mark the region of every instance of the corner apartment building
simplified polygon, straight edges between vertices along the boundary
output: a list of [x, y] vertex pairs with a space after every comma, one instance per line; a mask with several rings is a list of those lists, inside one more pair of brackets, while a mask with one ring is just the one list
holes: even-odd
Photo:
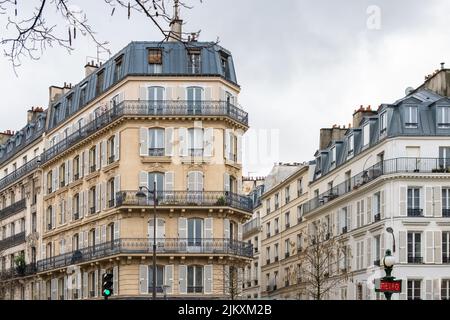
[[[253, 254], [252, 245], [242, 242], [242, 224], [252, 216], [252, 200], [242, 194], [242, 137], [248, 128], [248, 115], [237, 103], [240, 90], [236, 77], [232, 56], [229, 51], [213, 43], [192, 41], [171, 41], [165, 42], [132, 42], [102, 65], [87, 64], [86, 78], [73, 87], [51, 88], [44, 142], [45, 151], [40, 155], [40, 170], [42, 177], [42, 214], [38, 217], [42, 230], [36, 270], [30, 282], [30, 299], [101, 299], [101, 275], [105, 272], [114, 273], [113, 299], [149, 299], [155, 284], [158, 297], [206, 299], [225, 298], [229, 296], [230, 282], [236, 272], [250, 262]], [[152, 262], [153, 234], [156, 227], [157, 267], [153, 270]], [[153, 223], [154, 204], [156, 208], [157, 222]], [[140, 190], [147, 195], [143, 198], [137, 196]], [[157, 274], [153, 285], [153, 272]]]
[[41, 238], [41, 231], [39, 219], [42, 213], [42, 193], [41, 189], [42, 177], [40, 167], [40, 155], [43, 149], [43, 132], [45, 131], [46, 113], [42, 108], [33, 108], [27, 112], [27, 126], [16, 132], [6, 131], [0, 134], [0, 224], [0, 296], [15, 299], [25, 299], [29, 294], [30, 285], [18, 279], [29, 279], [36, 271], [36, 266]]

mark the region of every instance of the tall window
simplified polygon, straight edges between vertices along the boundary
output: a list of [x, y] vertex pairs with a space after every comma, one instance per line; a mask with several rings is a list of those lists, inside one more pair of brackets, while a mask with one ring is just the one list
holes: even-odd
[[370, 125], [368, 122], [363, 128], [363, 144], [364, 146], [368, 146], [370, 142]]
[[340, 219], [341, 233], [345, 233], [349, 231], [348, 228], [347, 222], [348, 220], [348, 216], [347, 207], [345, 207], [341, 209], [340, 215]]
[[115, 60], [115, 64], [114, 75], [113, 81], [114, 83], [118, 81], [121, 77], [122, 75], [123, 57], [124, 56], [121, 56]]
[[274, 221], [274, 230], [275, 234], [278, 234], [279, 230], [279, 218], [275, 218]]
[[407, 296], [408, 300], [420, 300], [421, 298], [421, 280], [408, 280], [407, 285]]
[[162, 66], [163, 62], [162, 57], [162, 50], [160, 49], [148, 49], [148, 56], [149, 72], [157, 74], [162, 73]]
[[303, 193], [302, 179], [298, 179], [297, 182], [297, 195], [298, 197], [302, 195]]
[[442, 216], [445, 217], [450, 217], [450, 188], [442, 188]]
[[115, 151], [116, 144], [116, 140], [115, 142], [116, 136], [114, 135], [107, 140], [107, 154], [108, 164], [112, 164], [115, 160], [116, 156], [115, 154], [116, 150]]
[[148, 185], [150, 190], [153, 192], [155, 183], [156, 183], [156, 190], [157, 192], [161, 192], [164, 191], [164, 174], [159, 172], [150, 172], [148, 176]]
[[71, 95], [67, 96], [66, 100], [66, 116], [68, 115], [67, 113], [73, 112], [74, 111], [73, 100], [74, 94], [69, 94]]
[[[164, 266], [158, 265], [156, 267], [156, 291], [160, 293], [164, 292], [163, 291], [164, 279]], [[148, 269], [148, 293], [152, 292], [153, 288], [153, 266], [149, 266]]]
[[386, 132], [387, 128], [387, 112], [384, 112], [380, 114], [380, 132], [381, 134], [385, 132]]
[[422, 216], [422, 210], [420, 207], [420, 188], [408, 188], [408, 196], [407, 200], [408, 204], [408, 216]]
[[450, 147], [439, 147], [439, 165], [441, 169], [445, 169], [450, 168]]
[[270, 205], [270, 199], [267, 199], [266, 202], [266, 210], [267, 214], [270, 213], [271, 210]]
[[230, 78], [230, 71], [228, 59], [228, 55], [224, 53], [221, 53], [221, 63], [223, 74], [226, 78]]
[[271, 229], [270, 222], [267, 222], [266, 225], [266, 236], [268, 239], [271, 235]]
[[191, 218], [193, 219], [188, 219], [188, 245], [191, 246], [201, 246], [202, 244], [203, 232], [203, 220], [198, 218]]
[[73, 180], [75, 181], [79, 179], [80, 175], [79, 169], [80, 167], [80, 160], [79, 156], [76, 156], [73, 160], [73, 164], [72, 169], [73, 167]]
[[53, 222], [54, 221], [53, 214], [53, 208], [52, 206], [48, 206], [47, 211], [47, 230], [50, 230], [54, 227]]
[[373, 254], [374, 259], [373, 264], [376, 266], [380, 266], [380, 261], [381, 263], [380, 256], [381, 250], [380, 243], [381, 245], [380, 238], [381, 240], [380, 235], [378, 235], [374, 237], [374, 243]]
[[93, 186], [89, 191], [89, 206], [90, 214], [92, 214], [96, 212], [96, 203], [97, 191], [95, 186]]
[[164, 97], [165, 87], [152, 86], [148, 88], [148, 97], [149, 109], [149, 113], [155, 113], [155, 114], [162, 111]]
[[66, 174], [66, 171], [67, 169], [64, 162], [60, 167], [59, 170], [59, 180], [60, 186], [61, 188], [65, 186], [66, 184], [65, 178]]
[[422, 263], [421, 246], [421, 233], [419, 232], [408, 232], [408, 263]]
[[188, 285], [187, 290], [188, 293], [202, 293], [203, 291], [203, 266], [188, 266], [187, 271], [188, 271], [187, 280]]
[[354, 152], [354, 136], [352, 135], [351, 134], [348, 138], [348, 156], [353, 156]]
[[115, 203], [115, 180], [116, 179], [112, 178], [107, 182], [107, 191], [108, 207], [110, 208], [114, 207]]
[[32, 232], [37, 232], [37, 216], [36, 212], [33, 212], [31, 216], [31, 226]]
[[52, 187], [53, 183], [53, 173], [51, 169], [47, 174], [47, 188], [48, 194], [52, 193], [53, 191]]
[[204, 132], [202, 128], [189, 128], [188, 131], [188, 143], [189, 155], [192, 157], [202, 157], [203, 155], [203, 146]]
[[303, 211], [302, 205], [298, 205], [297, 208], [297, 222], [300, 223], [302, 221]]
[[73, 209], [72, 207], [73, 215], [73, 220], [77, 220], [79, 219], [80, 207], [80, 197], [78, 193], [74, 195], [73, 200]]
[[449, 106], [446, 106], [442, 107], [437, 107], [437, 123], [439, 128], [449, 128], [450, 126], [450, 108]]
[[102, 70], [97, 73], [96, 90], [96, 96], [102, 93], [103, 92], [104, 82], [104, 74], [105, 74], [104, 70]]
[[275, 209], [276, 211], [279, 207], [279, 193], [276, 193], [274, 196], [274, 201]]
[[290, 226], [290, 213], [289, 211], [285, 213], [285, 226], [287, 230]]
[[87, 101], [87, 83], [83, 83], [80, 88], [79, 103], [79, 108], [85, 105]]
[[97, 151], [96, 146], [93, 146], [89, 151], [89, 172], [91, 173], [95, 172], [97, 168], [96, 169], [96, 165]]
[[203, 93], [203, 88], [199, 87], [187, 87], [187, 92], [188, 114], [201, 114], [201, 104]]
[[189, 57], [188, 64], [188, 73], [195, 74], [199, 74], [201, 71], [201, 51], [197, 49], [195, 50], [193, 49], [188, 51], [188, 59]]
[[286, 239], [285, 242], [285, 258], [288, 258], [290, 254], [290, 239]]
[[164, 156], [165, 152], [165, 130], [161, 128], [152, 128], [150, 129], [149, 130], [149, 156]]
[[286, 204], [289, 203], [290, 199], [290, 186], [287, 186], [285, 189], [285, 202]]
[[381, 215], [380, 211], [381, 207], [381, 196], [380, 192], [378, 192], [374, 194], [373, 199], [373, 209], [374, 221], [378, 221], [381, 219]]
[[330, 151], [330, 160], [331, 166], [334, 166], [336, 163], [336, 148], [337, 147], [333, 146]]
[[203, 190], [203, 173], [201, 172], [196, 171], [192, 172], [189, 172], [188, 175], [188, 183], [187, 188], [189, 192], [202, 192]]
[[441, 282], [441, 300], [450, 300], [450, 280], [448, 279], [442, 279]]
[[448, 231], [444, 232], [442, 232], [442, 262], [445, 263], [450, 263], [450, 232]]
[[405, 109], [405, 127], [410, 128], [416, 128], [418, 124], [418, 107], [416, 106], [406, 106]]
[[279, 247], [278, 243], [275, 243], [274, 248], [274, 258], [275, 262], [278, 261], [279, 253]]

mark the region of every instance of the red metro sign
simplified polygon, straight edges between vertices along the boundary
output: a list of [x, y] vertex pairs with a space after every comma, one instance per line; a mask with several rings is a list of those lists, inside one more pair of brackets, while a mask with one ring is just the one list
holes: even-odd
[[402, 281], [400, 280], [389, 281], [381, 279], [377, 279], [376, 288], [375, 288], [377, 292], [383, 292], [400, 293], [402, 288]]

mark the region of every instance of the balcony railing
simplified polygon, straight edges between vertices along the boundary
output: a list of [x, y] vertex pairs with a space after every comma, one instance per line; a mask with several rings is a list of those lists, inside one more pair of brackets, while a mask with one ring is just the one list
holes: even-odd
[[160, 157], [165, 155], [165, 149], [163, 148], [149, 148], [149, 152], [148, 155], [154, 157]]
[[[153, 246], [153, 238], [134, 238], [126, 239], [124, 238], [91, 246], [67, 253], [38, 261], [37, 266], [39, 272], [65, 267], [72, 264], [82, 263], [104, 258], [120, 254], [152, 254]], [[226, 254], [239, 256], [249, 258], [253, 258], [253, 245], [244, 242], [221, 238], [207, 239], [171, 238], [157, 238], [156, 245], [157, 254]]]
[[4, 178], [0, 179], [0, 190], [4, 189], [4, 188], [13, 183], [17, 182], [17, 181], [33, 171], [37, 168], [38, 168], [40, 161], [40, 157], [38, 156], [28, 162], [14, 171], [4, 177]]
[[408, 217], [423, 217], [423, 209], [413, 208], [409, 208], [408, 207], [407, 212]]
[[188, 150], [188, 155], [191, 157], [203, 157], [204, 151], [204, 149], [192, 149], [192, 148]]
[[26, 199], [22, 199], [7, 207], [1, 210], [0, 211], [0, 220], [5, 219], [25, 209], [26, 209]]
[[377, 222], [381, 220], [381, 214], [379, 213], [377, 214], [375, 214], [374, 217], [374, 222]]
[[248, 235], [259, 231], [261, 227], [260, 218], [258, 217], [246, 222], [243, 226], [243, 236], [244, 238]]
[[450, 256], [448, 256], [448, 255], [444, 253], [442, 256], [442, 263], [446, 263], [444, 264], [450, 263]]
[[19, 268], [17, 267], [13, 268], [0, 272], [0, 280], [5, 280], [17, 278], [22, 277], [24, 277], [35, 274], [37, 270], [36, 263], [32, 263], [27, 265], [23, 268]]
[[26, 241], [25, 237], [25, 233], [23, 230], [23, 232], [16, 234], [5, 239], [0, 241], [0, 251], [5, 250], [12, 247], [19, 245], [25, 242]]
[[124, 101], [114, 106], [109, 109], [55, 145], [44, 152], [42, 156], [43, 163], [48, 161], [101, 129], [107, 126], [121, 117], [126, 116], [155, 116], [159, 117], [168, 116], [224, 116], [229, 117], [238, 122], [247, 126], [248, 124], [248, 113], [237, 107], [225, 101], [129, 101]]
[[190, 293], [203, 293], [203, 286], [188, 286], [187, 288], [187, 292]]
[[[157, 205], [161, 207], [168, 206], [214, 206], [225, 207], [227, 206], [248, 212], [252, 212], [252, 202], [251, 198], [229, 192], [217, 191], [219, 192], [211, 191], [162, 191], [156, 193]], [[141, 198], [136, 196], [137, 190], [135, 191], [121, 191], [116, 194], [116, 207], [129, 206], [153, 206], [153, 196], [151, 195], [146, 198]]]
[[374, 180], [384, 175], [399, 173], [431, 173], [436, 174], [441, 173], [446, 174], [450, 173], [450, 162], [448, 159], [436, 158], [396, 158], [382, 161], [356, 175], [350, 179], [339, 184], [307, 202], [303, 206], [305, 214], [314, 210], [341, 196], [358, 189], [365, 184]]
[[423, 263], [423, 257], [417, 256], [408, 256], [408, 263], [420, 264]]

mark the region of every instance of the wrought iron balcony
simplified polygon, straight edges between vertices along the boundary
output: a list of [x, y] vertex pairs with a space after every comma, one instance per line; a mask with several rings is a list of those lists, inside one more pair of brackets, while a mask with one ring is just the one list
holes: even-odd
[[4, 280], [13, 279], [17, 278], [24, 277], [35, 274], [37, 270], [37, 267], [35, 263], [31, 263], [22, 268], [18, 267], [13, 268], [0, 272], [0, 280]]
[[165, 155], [165, 148], [149, 148], [149, 152], [148, 155], [152, 157], [161, 157]]
[[408, 256], [408, 263], [421, 264], [423, 263], [423, 257], [417, 256]]
[[6, 219], [7, 218], [25, 209], [26, 209], [26, 200], [25, 198], [21, 200], [20, 200], [9, 206], [1, 210], [0, 211], [0, 220]]
[[423, 209], [413, 208], [408, 208], [407, 211], [408, 211], [407, 213], [408, 217], [423, 217]]
[[[230, 207], [248, 212], [252, 212], [252, 202], [251, 198], [229, 192], [219, 191], [218, 192], [212, 191], [162, 191], [156, 193], [157, 202], [157, 206], [161, 207], [180, 206], [207, 206]], [[135, 191], [123, 191], [116, 193], [116, 207], [129, 206], [153, 206], [153, 196], [151, 195], [147, 198], [141, 198], [136, 196], [137, 190]]]
[[0, 241], [0, 251], [5, 250], [12, 247], [25, 243], [26, 239], [25, 238], [25, 231], [22, 232], [17, 234], [16, 234], [5, 239]]
[[190, 293], [203, 293], [203, 286], [188, 286], [187, 288], [187, 292]]
[[188, 150], [188, 155], [191, 157], [203, 157], [204, 151], [204, 149], [196, 149], [192, 148]]
[[176, 116], [189, 116], [204, 117], [219, 116], [228, 117], [248, 127], [248, 113], [228, 102], [224, 101], [146, 101], [124, 101], [118, 104], [105, 111], [94, 119], [52, 147], [45, 151], [42, 155], [42, 162], [45, 163], [66, 150], [122, 117], [131, 116], [153, 116], [157, 117]]
[[[153, 246], [153, 238], [125, 238], [99, 244], [38, 261], [37, 266], [39, 272], [65, 267], [69, 265], [88, 262], [94, 260], [122, 254], [152, 254]], [[220, 238], [209, 239], [173, 238], [158, 238], [156, 241], [157, 254], [210, 254], [233, 255], [248, 258], [253, 258], [253, 245], [244, 242]]]
[[246, 222], [243, 226], [243, 236], [244, 238], [251, 234], [255, 233], [260, 231], [261, 227], [260, 218], [258, 217]]
[[4, 178], [0, 179], [0, 190], [1, 190], [13, 183], [15, 183], [19, 180], [32, 172], [36, 169], [37, 169], [40, 163], [40, 157], [38, 156], [28, 162], [14, 171], [4, 177]]
[[374, 215], [374, 222], [377, 222], [381, 220], [381, 215], [382, 214], [378, 213]]
[[337, 198], [347, 194], [384, 175], [400, 173], [408, 173], [445, 174], [450, 174], [450, 163], [448, 160], [440, 158], [395, 158], [392, 159], [381, 161], [351, 178], [337, 185], [316, 197], [310, 200], [303, 205], [304, 213], [306, 214], [332, 201]]

